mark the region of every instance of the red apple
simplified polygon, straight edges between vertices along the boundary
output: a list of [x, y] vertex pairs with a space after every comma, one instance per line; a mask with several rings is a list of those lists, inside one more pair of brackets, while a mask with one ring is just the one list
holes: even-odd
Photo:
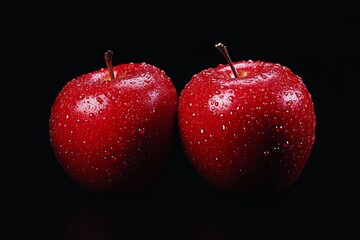
[[51, 144], [58, 161], [70, 177], [84, 188], [96, 193], [113, 194], [136, 191], [144, 187], [160, 174], [171, 152], [176, 125], [176, 116], [178, 96], [175, 88], [170, 79], [163, 70], [146, 63], [129, 63], [112, 66], [112, 53], [109, 49], [105, 54], [107, 67], [75, 78], [68, 82], [59, 93], [52, 106], [49, 121], [50, 138]]
[[315, 139], [315, 128], [316, 122], [312, 97], [301, 78], [286, 67], [276, 63], [260, 61], [244, 61], [232, 62], [224, 45], [220, 43], [215, 46], [222, 52], [228, 63], [204, 70], [192, 77], [180, 94], [178, 109], [178, 120], [180, 137], [189, 161], [203, 178], [212, 186], [219, 190], [230, 193], [249, 194], [265, 194], [283, 191], [291, 186], [301, 174], [310, 156]]

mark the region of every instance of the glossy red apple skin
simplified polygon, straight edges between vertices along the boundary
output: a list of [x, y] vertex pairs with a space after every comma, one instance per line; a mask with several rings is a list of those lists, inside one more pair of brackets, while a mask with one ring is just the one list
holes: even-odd
[[114, 66], [114, 74], [116, 78], [111, 80], [108, 69], [101, 69], [78, 77], [68, 82], [59, 93], [52, 106], [49, 122], [50, 142], [58, 161], [67, 173], [81, 186], [93, 192], [107, 194], [119, 194], [139, 190], [147, 185], [160, 174], [171, 153], [176, 124], [176, 116], [178, 96], [175, 88], [165, 72], [152, 65], [144, 63], [130, 63]]
[[180, 137], [189, 160], [201, 176], [216, 189], [230, 193], [247, 194], [266, 194], [280, 192], [290, 187], [300, 175], [308, 161], [315, 141], [315, 129], [316, 121], [313, 102], [311, 95], [300, 77], [293, 73], [289, 68], [273, 63], [249, 60], [233, 63], [239, 74], [239, 78], [235, 78], [229, 65], [220, 65], [215, 68], [207, 69], [193, 76], [191, 80], [181, 92], [179, 99], [178, 120]]

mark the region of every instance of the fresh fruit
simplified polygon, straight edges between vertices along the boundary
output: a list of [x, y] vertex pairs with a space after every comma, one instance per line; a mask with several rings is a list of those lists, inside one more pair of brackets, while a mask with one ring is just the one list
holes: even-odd
[[125, 193], [131, 191], [136, 191], [146, 186], [158, 176], [164, 167], [171, 152], [176, 128], [176, 117], [178, 96], [175, 88], [170, 79], [163, 70], [146, 63], [129, 63], [112, 66], [112, 51], [108, 50], [105, 54], [106, 68], [102, 68], [96, 71], [79, 76], [68, 82], [59, 93], [52, 106], [49, 121], [50, 142], [57, 159], [63, 168], [72, 179], [84, 188], [96, 193], [111, 194]]
[[315, 130], [316, 120], [312, 98], [301, 77], [295, 74], [288, 68], [277, 63], [250, 60], [244, 61], [232, 62], [225, 46], [221, 43], [215, 45], [225, 57], [228, 64], [206, 69], [194, 75], [181, 92], [179, 97], [178, 114], [179, 133], [188, 159], [201, 176], [212, 186], [219, 190], [230, 193], [247, 194], [267, 194], [283, 191], [291, 186], [301, 174], [309, 159], [315, 140]]

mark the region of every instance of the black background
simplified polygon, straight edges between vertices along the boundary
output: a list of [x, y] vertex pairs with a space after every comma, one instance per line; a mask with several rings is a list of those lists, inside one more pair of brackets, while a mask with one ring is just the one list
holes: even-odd
[[[9, 67], [4, 68], [1, 99], [3, 140], [1, 154], [1, 239], [10, 239], [227, 239], [330, 239], [347, 238], [358, 232], [358, 170], [359, 152], [357, 148], [358, 118], [356, 114], [358, 109], [357, 84], [359, 80], [356, 46], [358, 42], [355, 36], [359, 29], [357, 13], [354, 6], [343, 4], [316, 5], [303, 3], [276, 4], [270, 1], [264, 3], [189, 1], [174, 1], [162, 2], [140, 1], [111, 3], [105, 2], [74, 5], [50, 2], [37, 5], [33, 3], [9, 8], [11, 17], [2, 20], [3, 28], [3, 59]], [[178, 140], [169, 163], [162, 175], [147, 189], [139, 193], [116, 197], [98, 196], [85, 191], [72, 182], [59, 166], [49, 145], [48, 122], [51, 105], [64, 84], [76, 76], [104, 67], [103, 52], [110, 48], [114, 53], [113, 63], [146, 62], [163, 69], [172, 80], [179, 93], [191, 76], [201, 70], [226, 62], [213, 45], [221, 41], [227, 46], [233, 60], [257, 59], [275, 62], [288, 66], [303, 79], [313, 97], [317, 118], [316, 141], [309, 162], [297, 182], [285, 192], [273, 196], [248, 198], [225, 195], [212, 189], [197, 175], [187, 161]]]

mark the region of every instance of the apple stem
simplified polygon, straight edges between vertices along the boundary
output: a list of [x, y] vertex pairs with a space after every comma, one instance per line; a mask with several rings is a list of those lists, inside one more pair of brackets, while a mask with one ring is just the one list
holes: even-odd
[[239, 78], [239, 75], [235, 67], [234, 66], [233, 62], [232, 62], [227, 50], [226, 46], [222, 43], [219, 43], [214, 46], [221, 52], [222, 56], [223, 55], [230, 66], [231, 69], [235, 77], [235, 78]]
[[112, 60], [113, 52], [110, 50], [106, 50], [104, 56], [107, 67], [108, 68], [111, 80], [115, 79], [114, 71], [113, 69]]

